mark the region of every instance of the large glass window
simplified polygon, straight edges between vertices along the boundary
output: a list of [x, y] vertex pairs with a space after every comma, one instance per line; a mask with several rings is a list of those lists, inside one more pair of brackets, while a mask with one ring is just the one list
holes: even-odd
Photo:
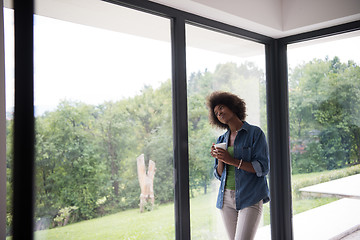
[[13, 143], [13, 123], [14, 101], [14, 37], [14, 17], [13, 10], [5, 8], [3, 9], [4, 17], [4, 33], [5, 63], [5, 98], [6, 107], [5, 105], [6, 117], [6, 233], [7, 237], [10, 234], [12, 226], [12, 197], [13, 193], [12, 174], [12, 165], [13, 153], [12, 149]]
[[[34, 17], [34, 64], [36, 133], [35, 180], [36, 184], [35, 197], [35, 239], [175, 239], [174, 215], [172, 103], [170, 25], [170, 20], [99, 1], [94, 9], [84, 6], [79, 8], [77, 0], [64, 5], [52, 2], [49, 8], [38, 3], [39, 12]], [[11, 86], [13, 77], [10, 72], [7, 76], [7, 86]], [[11, 208], [8, 208], [9, 226], [11, 223]], [[8, 99], [12, 99], [12, 91], [8, 90], [7, 95]], [[11, 170], [11, 161], [9, 157], [9, 173]], [[8, 106], [7, 110], [11, 113], [12, 107]], [[10, 116], [7, 121], [13, 122]]]
[[[265, 84], [265, 58], [264, 45], [245, 40], [191, 25], [186, 25], [186, 46], [188, 89], [189, 160], [190, 186], [191, 239], [223, 239], [226, 234], [219, 210], [216, 206], [217, 193], [220, 182], [214, 178], [213, 172], [214, 160], [210, 154], [210, 147], [224, 131], [214, 128], [209, 124], [208, 115], [208, 110], [206, 106], [206, 97], [215, 90], [228, 91], [236, 94], [245, 100], [247, 108], [246, 122], [260, 127], [266, 132], [266, 107]], [[264, 214], [259, 228], [270, 225], [269, 204], [264, 204]], [[262, 234], [260, 228], [258, 232], [259, 240]], [[265, 234], [270, 234], [269, 230]]]
[[288, 46], [289, 80], [289, 115], [292, 174], [294, 239], [331, 239], [342, 236], [352, 231], [353, 227], [358, 225], [359, 204], [360, 160], [360, 60], [358, 52], [360, 41], [360, 31], [347, 34], [294, 44]]

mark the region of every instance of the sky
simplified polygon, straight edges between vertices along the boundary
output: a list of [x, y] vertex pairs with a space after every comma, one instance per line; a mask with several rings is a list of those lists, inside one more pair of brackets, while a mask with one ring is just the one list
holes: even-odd
[[[170, 41], [164, 42], [71, 23], [44, 17], [36, 16], [34, 20], [34, 56], [35, 104], [40, 112], [54, 109], [61, 100], [69, 100], [80, 101], [95, 105], [107, 101], [115, 101], [139, 94], [141, 89], [146, 85], [150, 85], [156, 88], [163, 82], [171, 78], [171, 50]], [[323, 59], [328, 55], [330, 59], [337, 54], [343, 63], [350, 59], [355, 60], [360, 66], [360, 37], [353, 37], [346, 40], [317, 44], [305, 47], [298, 45], [289, 46], [288, 55], [290, 68], [310, 60], [315, 57]], [[246, 60], [254, 61], [260, 68], [264, 68], [264, 56], [255, 56], [251, 59], [241, 59], [231, 56], [188, 47], [187, 52], [187, 73], [208, 70], [212, 72], [217, 64], [231, 61], [239, 63]], [[6, 94], [6, 108], [10, 110], [14, 103], [13, 97], [14, 87], [13, 30], [12, 10], [4, 9], [5, 31]]]
[[[34, 31], [34, 78], [35, 106], [52, 107], [57, 105], [60, 100], [80, 100], [92, 104], [98, 104], [104, 101], [116, 100], [136, 94], [145, 84], [156, 87], [171, 76], [170, 45], [161, 42], [93, 28], [42, 17], [36, 17]], [[13, 40], [10, 26], [5, 29], [6, 35], [6, 60], [6, 93], [11, 93], [13, 88], [13, 58], [11, 49]], [[7, 98], [7, 107], [12, 106], [13, 102], [9, 94]], [[151, 49], [144, 45], [145, 41], [153, 47]], [[7, 19], [11, 18], [11, 14], [5, 14]], [[143, 56], [157, 56], [156, 60], [152, 58]]]
[[316, 40], [308, 41], [306, 44], [302, 43], [293, 44], [288, 46], [288, 59], [289, 67], [292, 68], [300, 64], [311, 61], [315, 58], [324, 59], [327, 55], [331, 59], [337, 56], [339, 57], [341, 62], [345, 62], [345, 63], [349, 60], [353, 60], [360, 66], [360, 33], [358, 36], [348, 35], [349, 38], [336, 40], [336, 37], [330, 37], [327, 39], [334, 39], [333, 41], [325, 42], [320, 40]]

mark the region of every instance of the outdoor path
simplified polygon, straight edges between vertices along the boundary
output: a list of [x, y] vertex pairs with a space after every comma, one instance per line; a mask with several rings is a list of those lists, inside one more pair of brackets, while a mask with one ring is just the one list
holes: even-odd
[[[307, 192], [313, 194], [319, 194], [330, 195], [340, 197], [346, 197], [341, 199], [301, 213], [293, 216], [293, 230], [294, 240], [313, 240], [311, 239], [318, 240], [347, 240], [360, 239], [360, 174], [359, 174], [311, 186], [301, 189], [301, 191]], [[271, 238], [270, 225], [259, 228], [255, 240], [270, 240]]]
[[[293, 216], [293, 230], [294, 240], [319, 240], [340, 239], [360, 229], [360, 200], [356, 199], [350, 199], [344, 198], [328, 204], [297, 214]], [[269, 225], [258, 229], [255, 240], [271, 240], [270, 227]]]
[[302, 188], [300, 191], [305, 192], [318, 194], [331, 195], [339, 197], [343, 197], [358, 198], [360, 199], [360, 174], [350, 176], [330, 181], [314, 185]]

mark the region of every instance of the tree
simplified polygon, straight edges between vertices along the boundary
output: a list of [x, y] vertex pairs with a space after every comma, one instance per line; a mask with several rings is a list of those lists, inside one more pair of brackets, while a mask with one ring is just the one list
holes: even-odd
[[358, 152], [359, 146], [359, 103], [360, 79], [359, 68], [352, 60], [346, 64], [341, 63], [339, 57], [335, 57], [331, 60], [327, 59], [323, 60], [315, 59], [308, 63], [296, 67], [292, 72], [289, 78], [289, 107], [291, 142], [291, 151], [293, 170], [295, 172], [308, 172], [335, 169], [359, 162]]
[[12, 222], [12, 210], [13, 184], [12, 174], [13, 164], [13, 130], [13, 126], [14, 122], [12, 118], [8, 118], [10, 119], [6, 119], [6, 231], [7, 235], [10, 234], [11, 230]]
[[[157, 169], [154, 181], [155, 202], [160, 204], [174, 201], [174, 171], [172, 111], [172, 88], [170, 79], [161, 84], [157, 89], [147, 86], [136, 96], [114, 102], [105, 102], [96, 106], [73, 101], [61, 101], [55, 110], [36, 117], [36, 174], [36, 203], [35, 216], [42, 224], [48, 220], [48, 224], [63, 224], [88, 219], [119, 210], [138, 207], [140, 191], [137, 175], [136, 157], [144, 153], [146, 164], [151, 158], [156, 164]], [[227, 90], [248, 96], [247, 88], [259, 89], [259, 78], [264, 82], [263, 73], [248, 62], [239, 66], [233, 63], [219, 64], [214, 73], [207, 71], [192, 74], [188, 82], [189, 156], [190, 188], [193, 197], [196, 190], [202, 189], [206, 193], [213, 177], [213, 161], [209, 153], [209, 148], [219, 134], [218, 130], [211, 127], [208, 121], [208, 111], [205, 104], [206, 97], [214, 90]], [[11, 129], [12, 119], [7, 124], [7, 145], [11, 146], [12, 133]], [[7, 171], [10, 172], [12, 159], [10, 147], [7, 158]], [[255, 93], [252, 99], [257, 105], [264, 104]], [[6, 182], [11, 190], [11, 178]], [[7, 199], [9, 206], [11, 193]]]
[[214, 134], [208, 122], [208, 112], [204, 100], [204, 96], [198, 94], [194, 94], [188, 97], [188, 106], [189, 112], [188, 116], [189, 142], [189, 166], [190, 184], [190, 188], [192, 196], [194, 197], [193, 190], [203, 186], [203, 190], [206, 195], [207, 192], [207, 186], [209, 185], [212, 178], [212, 163], [211, 158], [209, 154], [209, 149], [212, 144], [215, 140]]
[[126, 159], [130, 152], [136, 149], [136, 142], [133, 138], [134, 123], [131, 119], [130, 113], [126, 109], [128, 104], [128, 100], [123, 100], [117, 103], [106, 102], [98, 107], [99, 112], [96, 118], [97, 140], [99, 146], [101, 146], [100, 153], [101, 151], [101, 159], [103, 159], [106, 164], [108, 173], [110, 171], [110, 181], [115, 199], [119, 197], [119, 185], [121, 180], [120, 173], [120, 165], [122, 160]]
[[37, 207], [36, 216], [54, 216], [55, 213], [62, 208], [74, 206], [78, 207], [77, 215], [81, 219], [88, 219], [95, 217], [96, 202], [105, 191], [104, 170], [104, 165], [100, 159], [97, 147], [94, 143], [94, 136], [93, 132], [94, 120], [92, 117], [95, 112], [93, 106], [77, 103], [64, 101], [59, 104], [58, 109], [36, 120], [36, 179], [37, 187], [36, 194]]

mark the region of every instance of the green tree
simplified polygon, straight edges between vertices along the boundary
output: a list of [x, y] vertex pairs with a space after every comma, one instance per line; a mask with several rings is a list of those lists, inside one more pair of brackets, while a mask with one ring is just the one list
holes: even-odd
[[289, 79], [289, 108], [291, 140], [291, 152], [293, 172], [308, 172], [334, 169], [358, 162], [359, 137], [359, 100], [360, 80], [359, 68], [352, 60], [346, 64], [341, 63], [339, 57], [335, 57], [331, 61], [327, 58], [324, 60], [315, 59], [308, 63], [296, 67], [291, 73]]
[[8, 118], [10, 119], [6, 119], [6, 216], [7, 214], [6, 223], [6, 231], [7, 235], [10, 234], [11, 230], [12, 220], [12, 205], [13, 187], [12, 189], [13, 183], [12, 179], [13, 155], [13, 124], [14, 122], [12, 118]]
[[63, 101], [59, 105], [56, 111], [44, 115], [46, 116], [36, 119], [36, 180], [37, 186], [36, 195], [37, 207], [36, 216], [54, 216], [55, 213], [62, 208], [73, 206], [78, 207], [77, 215], [79, 219], [88, 219], [95, 217], [96, 202], [105, 192], [104, 188], [105, 184], [103, 177], [105, 168], [103, 163], [100, 159], [97, 147], [94, 143], [94, 135], [93, 130], [94, 122], [92, 117], [95, 112], [93, 106], [77, 103]]
[[188, 97], [188, 107], [189, 111], [188, 115], [189, 141], [189, 165], [190, 185], [191, 195], [194, 196], [193, 190], [197, 189], [198, 187], [202, 187], [205, 194], [207, 193], [207, 188], [212, 178], [212, 160], [209, 154], [209, 148], [215, 140], [213, 131], [209, 125], [208, 120], [208, 112], [204, 101], [204, 97], [200, 94], [194, 94]]
[[360, 128], [359, 126], [360, 118], [359, 110], [360, 102], [359, 98], [360, 86], [360, 68], [352, 62], [343, 65], [336, 56], [330, 63], [330, 73], [326, 83], [331, 87], [327, 93], [327, 95], [320, 103], [318, 108], [315, 112], [315, 118], [320, 124], [326, 128], [321, 136], [321, 141], [328, 151], [324, 153], [328, 163], [328, 169], [333, 169], [357, 162], [359, 163], [358, 147], [360, 143], [359, 132]]
[[121, 161], [127, 158], [130, 153], [136, 149], [136, 140], [132, 138], [134, 126], [129, 113], [127, 110], [128, 100], [122, 100], [117, 103], [109, 102], [102, 104], [98, 107], [98, 114], [96, 117], [96, 126], [98, 138], [98, 145], [101, 146], [100, 153], [101, 151], [101, 158], [106, 164], [107, 170], [110, 174], [110, 181], [115, 199], [119, 197], [119, 185], [121, 180], [120, 167]]
[[[163, 82], [157, 90], [146, 85], [137, 96], [113, 102], [105, 102], [97, 106], [88, 105], [80, 102], [61, 101], [55, 110], [36, 117], [36, 203], [35, 218], [46, 218], [51, 223], [60, 223], [73, 222], [100, 216], [105, 213], [138, 207], [140, 190], [137, 174], [136, 158], [141, 154], [145, 154], [146, 166], [151, 158], [156, 164], [156, 172], [154, 182], [155, 199], [158, 204], [173, 201], [174, 196], [173, 183], [173, 163], [172, 91], [171, 80]], [[259, 88], [259, 78], [264, 80], [262, 72], [249, 63], [238, 66], [233, 63], [219, 64], [214, 73], [207, 71], [192, 74], [188, 83], [189, 155], [190, 187], [192, 195], [202, 189], [205, 194], [212, 179], [213, 161], [209, 154], [209, 148], [220, 133], [209, 125], [205, 101], [208, 94], [215, 90], [228, 90], [240, 94], [248, 94], [246, 89], [254, 87]], [[7, 132], [8, 150], [11, 145], [12, 132], [11, 127], [12, 122], [10, 119], [7, 123]], [[7, 154], [7, 171], [11, 172], [11, 149]], [[7, 184], [11, 190], [11, 178], [8, 178]], [[10, 206], [10, 190], [7, 199]], [[8, 212], [10, 221], [12, 212]], [[254, 98], [258, 102], [259, 95]]]

